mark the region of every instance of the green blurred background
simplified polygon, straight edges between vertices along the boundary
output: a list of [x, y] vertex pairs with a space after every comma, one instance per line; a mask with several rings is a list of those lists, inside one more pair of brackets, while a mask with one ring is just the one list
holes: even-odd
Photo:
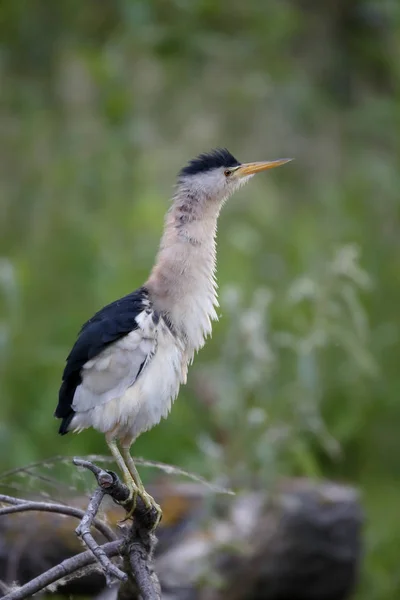
[[223, 3], [210, 0], [3, 0], [0, 6], [0, 228], [0, 471], [57, 454], [71, 455], [105, 451], [104, 437], [93, 432], [59, 438], [53, 415], [64, 361], [81, 323], [104, 304], [140, 286], [152, 265], [177, 170], [193, 155], [216, 146], [226, 146], [242, 161], [294, 156], [296, 161], [269, 175], [258, 176], [229, 202], [220, 218], [218, 267], [221, 307], [213, 338], [199, 355], [169, 419], [136, 442], [135, 454], [176, 464], [238, 488], [267, 485], [277, 477], [291, 475], [334, 478], [360, 486], [367, 517], [366, 556], [358, 598], [365, 600], [388, 600], [400, 598], [398, 557], [400, 546], [400, 373], [399, 366], [400, 286], [399, 140], [400, 124], [400, 3], [396, 0], [232, 0]]

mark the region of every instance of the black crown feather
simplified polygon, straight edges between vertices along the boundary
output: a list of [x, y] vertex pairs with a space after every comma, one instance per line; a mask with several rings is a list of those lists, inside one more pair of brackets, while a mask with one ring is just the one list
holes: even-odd
[[179, 173], [179, 177], [193, 175], [213, 169], [223, 167], [229, 168], [240, 165], [239, 161], [225, 148], [219, 148], [207, 153], [203, 153], [189, 162]]

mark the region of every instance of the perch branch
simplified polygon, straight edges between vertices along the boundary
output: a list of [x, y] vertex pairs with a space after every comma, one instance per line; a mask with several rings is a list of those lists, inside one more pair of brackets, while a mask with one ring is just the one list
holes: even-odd
[[[101, 468], [86, 459], [74, 458], [72, 463], [76, 466], [90, 470], [94, 475], [100, 488], [106, 493], [110, 495], [115, 501], [119, 503], [127, 500], [129, 496], [129, 491], [126, 485], [122, 483], [114, 472], [107, 470]], [[127, 505], [124, 507], [128, 510], [133, 506]]]
[[157, 576], [152, 566], [152, 556], [154, 548], [154, 541], [152, 541], [147, 548], [142, 544], [135, 542], [131, 544], [128, 551], [129, 555], [129, 559], [130, 569], [140, 591], [143, 600], [160, 600], [161, 596], [161, 587]]
[[93, 494], [80, 524], [76, 529], [76, 533], [98, 561], [102, 567], [106, 580], [108, 586], [112, 586], [114, 577], [124, 582], [128, 576], [112, 563], [100, 545], [96, 542], [91, 533], [91, 527], [106, 492], [100, 487], [98, 487]]
[[[129, 587], [135, 588], [143, 600], [159, 600], [161, 596], [159, 580], [153, 569], [153, 554], [157, 539], [152, 531], [157, 516], [154, 511], [149, 511], [139, 497], [134, 512], [134, 517], [131, 527], [124, 528], [125, 543], [123, 552], [125, 556], [124, 565], [130, 579], [120, 587], [119, 597], [123, 596], [125, 590]], [[82, 459], [74, 459], [74, 465], [89, 469], [95, 476], [99, 487], [93, 496], [77, 533], [83, 537], [82, 531], [86, 533], [85, 544], [88, 540], [87, 533], [90, 527], [90, 519], [94, 517], [100, 505], [102, 497], [106, 493], [110, 494], [114, 500], [121, 502], [125, 501], [129, 495], [128, 489], [113, 472], [103, 470], [89, 461]], [[101, 562], [105, 573], [107, 573], [107, 566]], [[128, 505], [127, 510], [131, 509]]]

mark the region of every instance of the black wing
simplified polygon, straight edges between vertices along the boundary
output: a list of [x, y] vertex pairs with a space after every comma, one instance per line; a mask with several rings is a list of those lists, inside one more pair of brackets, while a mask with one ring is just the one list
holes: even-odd
[[63, 374], [61, 387], [59, 393], [59, 401], [55, 413], [55, 417], [63, 419], [58, 433], [67, 434], [68, 426], [74, 415], [72, 404], [76, 389], [81, 382], [81, 371], [85, 363], [96, 356], [110, 344], [123, 337], [139, 327], [136, 321], [137, 315], [150, 306], [147, 289], [142, 288], [106, 306], [99, 311], [82, 326], [79, 336], [67, 358], [67, 363]]

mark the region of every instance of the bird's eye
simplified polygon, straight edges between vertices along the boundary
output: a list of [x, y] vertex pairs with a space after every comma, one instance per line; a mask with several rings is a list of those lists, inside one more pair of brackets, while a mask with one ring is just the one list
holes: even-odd
[[226, 169], [224, 172], [224, 174], [227, 178], [228, 177], [231, 175], [232, 171], [230, 169]]

